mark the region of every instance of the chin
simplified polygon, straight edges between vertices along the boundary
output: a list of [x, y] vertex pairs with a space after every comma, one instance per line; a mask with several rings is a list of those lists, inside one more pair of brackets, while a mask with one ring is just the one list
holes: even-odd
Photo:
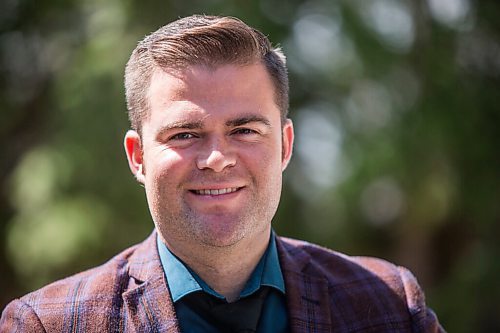
[[213, 247], [230, 247], [235, 245], [239, 243], [245, 236], [243, 232], [239, 231], [220, 230], [215, 232], [213, 231], [204, 233], [198, 236], [201, 242], [205, 245]]

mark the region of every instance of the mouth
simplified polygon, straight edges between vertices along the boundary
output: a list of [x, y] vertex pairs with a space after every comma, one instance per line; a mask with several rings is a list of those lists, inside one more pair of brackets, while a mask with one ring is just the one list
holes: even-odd
[[191, 190], [189, 191], [197, 195], [206, 195], [215, 196], [233, 193], [238, 191], [242, 188], [240, 187], [229, 187], [231, 188], [213, 189], [205, 189], [195, 190]]

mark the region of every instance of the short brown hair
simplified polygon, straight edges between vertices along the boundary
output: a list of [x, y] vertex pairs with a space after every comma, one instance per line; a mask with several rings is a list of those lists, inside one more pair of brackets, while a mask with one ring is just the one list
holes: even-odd
[[275, 87], [275, 101], [280, 111], [282, 123], [286, 120], [289, 106], [288, 93], [288, 78], [284, 55], [280, 48], [274, 48], [266, 36], [257, 30], [247, 25], [237, 18], [212, 16], [195, 15], [182, 18], [164, 26], [144, 38], [133, 51], [125, 70], [125, 91], [129, 118], [132, 128], [140, 133], [142, 128], [142, 121], [148, 116], [149, 110], [148, 92], [152, 75], [157, 68], [164, 70], [181, 70], [187, 66], [202, 65], [213, 67], [228, 64], [247, 65], [261, 62], [266, 68]]

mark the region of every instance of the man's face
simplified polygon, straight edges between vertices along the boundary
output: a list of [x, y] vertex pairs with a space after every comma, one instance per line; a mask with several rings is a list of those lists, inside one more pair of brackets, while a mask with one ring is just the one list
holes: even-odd
[[255, 238], [268, 232], [280, 199], [282, 180], [282, 174], [291, 156], [293, 140], [293, 127], [291, 121], [287, 121], [282, 128], [279, 110], [274, 101], [274, 88], [264, 66], [260, 64], [243, 66], [225, 65], [211, 69], [200, 66], [192, 66], [174, 76], [158, 69], [153, 75], [149, 92], [150, 116], [143, 121], [142, 140], [136, 132], [130, 130], [125, 137], [125, 146], [131, 169], [139, 181], [144, 183], [148, 202], [153, 219], [163, 239], [170, 245], [190, 242], [219, 247], [230, 246], [242, 240]]

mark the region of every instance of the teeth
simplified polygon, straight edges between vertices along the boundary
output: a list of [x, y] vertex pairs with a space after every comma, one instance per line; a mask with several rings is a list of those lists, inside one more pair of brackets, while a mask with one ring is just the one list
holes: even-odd
[[195, 190], [195, 193], [201, 195], [220, 195], [235, 192], [238, 188], [234, 187], [236, 188], [215, 189], [211, 189]]

